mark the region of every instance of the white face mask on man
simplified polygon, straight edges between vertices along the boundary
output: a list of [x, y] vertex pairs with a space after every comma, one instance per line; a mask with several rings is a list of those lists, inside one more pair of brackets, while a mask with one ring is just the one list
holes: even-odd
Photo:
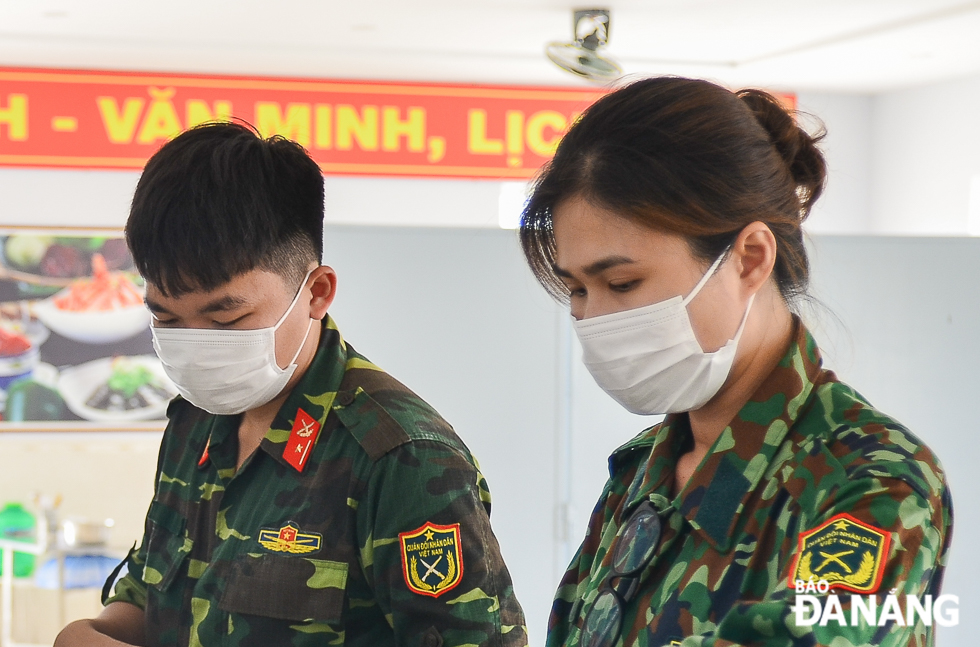
[[312, 269], [303, 280], [291, 304], [274, 326], [250, 330], [228, 330], [152, 327], [153, 345], [166, 373], [183, 397], [194, 405], [211, 413], [225, 415], [238, 414], [266, 404], [280, 394], [297, 368], [295, 363], [307, 339], [314, 320], [310, 318], [306, 333], [297, 350], [285, 369], [279, 367], [276, 357], [275, 333], [291, 312], [299, 300]]
[[720, 389], [732, 368], [738, 343], [744, 329], [754, 296], [750, 297], [736, 335], [716, 352], [704, 353], [696, 338], [686, 306], [694, 299], [725, 257], [727, 249], [711, 266], [687, 297], [678, 296], [647, 306], [575, 321], [573, 325], [583, 348], [583, 361], [600, 387], [630, 412], [644, 415], [678, 413], [698, 409], [710, 400]]

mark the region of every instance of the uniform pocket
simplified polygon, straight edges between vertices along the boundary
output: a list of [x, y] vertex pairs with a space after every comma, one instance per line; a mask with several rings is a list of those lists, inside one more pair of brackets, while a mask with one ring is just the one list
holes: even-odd
[[157, 501], [152, 501], [148, 516], [151, 526], [147, 547], [146, 562], [143, 571], [143, 581], [161, 592], [166, 590], [173, 581], [193, 546], [193, 540], [186, 536], [186, 519], [177, 512]]
[[219, 608], [228, 612], [246, 614], [299, 622], [304, 621], [339, 623], [342, 617], [348, 571], [348, 563], [298, 557], [267, 554], [245, 554], [232, 561], [227, 585], [219, 601]]

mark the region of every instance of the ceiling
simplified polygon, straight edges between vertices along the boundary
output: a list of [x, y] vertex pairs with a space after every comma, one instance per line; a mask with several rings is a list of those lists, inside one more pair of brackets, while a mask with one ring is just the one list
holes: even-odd
[[[571, 3], [552, 0], [361, 0], [349, 4], [322, 0], [170, 0], [152, 3], [130, 0], [0, 0], [0, 65], [121, 69], [311, 77], [566, 85], [584, 83], [551, 64], [542, 54], [546, 42], [571, 40]], [[675, 74], [710, 78], [732, 86], [757, 85], [781, 90], [875, 93], [980, 73], [980, 1], [946, 0], [619, 0], [598, 5], [612, 10], [608, 56], [619, 61], [628, 74]]]

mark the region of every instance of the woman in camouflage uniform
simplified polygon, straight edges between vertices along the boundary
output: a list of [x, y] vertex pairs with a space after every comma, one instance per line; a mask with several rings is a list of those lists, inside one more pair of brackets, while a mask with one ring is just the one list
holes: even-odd
[[935, 623], [951, 619], [938, 594], [952, 529], [948, 483], [936, 457], [921, 441], [821, 366], [820, 352], [791, 305], [805, 294], [809, 269], [800, 226], [824, 187], [826, 166], [816, 142], [771, 95], [753, 90], [734, 93], [707, 82], [675, 77], [638, 81], [601, 99], [574, 125], [539, 178], [524, 215], [520, 237], [531, 269], [554, 296], [569, 303], [587, 367], [603, 389], [633, 413], [669, 415], [613, 453], [611, 474], [591, 518], [587, 534], [559, 586], [549, 624], [548, 646], [783, 646], [932, 645]]

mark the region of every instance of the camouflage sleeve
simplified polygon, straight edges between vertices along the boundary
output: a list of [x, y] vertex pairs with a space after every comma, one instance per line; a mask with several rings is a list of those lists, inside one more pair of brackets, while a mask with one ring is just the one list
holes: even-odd
[[395, 448], [376, 463], [357, 511], [361, 564], [376, 600], [394, 630], [397, 645], [432, 647], [472, 646], [523, 647], [527, 644], [523, 613], [515, 597], [510, 577], [489, 523], [488, 491], [476, 467], [458, 450], [439, 441], [417, 440]]
[[[891, 475], [846, 480], [825, 499], [817, 519], [808, 521], [799, 546], [786, 564], [779, 565], [782, 580], [774, 592], [763, 600], [738, 602], [711, 633], [687, 638], [680, 644], [684, 647], [712, 647], [733, 646], [854, 647], [870, 645], [885, 647], [932, 646], [934, 638], [934, 614], [917, 613], [909, 623], [909, 598], [915, 598], [921, 604], [938, 599], [951, 532], [952, 512], [948, 489], [938, 476], [928, 489], [914, 479], [902, 480]], [[814, 570], [822, 572], [816, 583], [822, 579], [834, 588], [816, 592], [804, 587], [796, 592], [789, 582], [808, 581]], [[866, 579], [872, 583], [862, 588], [848, 585]], [[836, 557], [842, 565], [833, 572], [823, 564], [833, 565]], [[849, 537], [855, 541], [841, 546], [842, 537]], [[813, 596], [810, 601], [798, 600], [805, 595]], [[873, 603], [874, 612], [866, 613]]]
[[107, 606], [114, 602], [127, 602], [142, 609], [146, 607], [147, 588], [142, 579], [142, 570], [145, 563], [144, 539], [139, 548], [134, 548], [125, 559], [127, 573], [116, 582], [113, 594], [103, 600], [103, 605]]
[[[116, 582], [113, 594], [106, 597], [102, 600], [104, 606], [116, 602], [127, 602], [145, 610], [147, 598], [147, 585], [144, 581], [143, 576], [146, 561], [148, 541], [151, 529], [151, 521], [148, 514], [144, 521], [144, 533], [139, 546], [131, 550], [125, 560], [127, 573]], [[154, 479], [154, 501], [157, 496], [157, 487], [160, 478], [162, 459], [164, 454], [165, 442], [161, 442]], [[172, 402], [167, 414], [170, 416], [173, 409]]]
[[[127, 573], [116, 582], [113, 594], [109, 596], [105, 596], [102, 602], [104, 606], [116, 602], [127, 602], [145, 610], [147, 599], [147, 586], [143, 577], [146, 562], [148, 541], [150, 535], [152, 522], [150, 517], [153, 507], [152, 502], [147, 516], [144, 520], [144, 533], [139, 546], [130, 551], [125, 560]], [[169, 424], [160, 445], [154, 476], [154, 489], [153, 502], [157, 499], [158, 490], [164, 457], [167, 451], [169, 435], [171, 425]], [[167, 417], [172, 423], [186, 404], [181, 398], [177, 397], [168, 404]]]

